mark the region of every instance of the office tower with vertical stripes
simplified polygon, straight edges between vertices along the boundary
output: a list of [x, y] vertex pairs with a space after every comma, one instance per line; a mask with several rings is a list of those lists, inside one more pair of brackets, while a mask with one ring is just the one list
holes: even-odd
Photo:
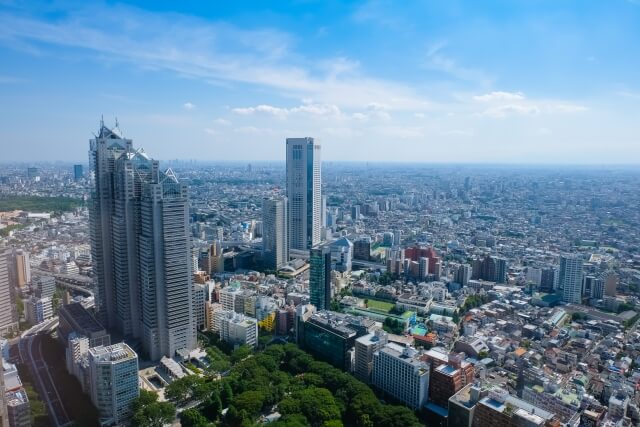
[[10, 276], [9, 265], [11, 253], [10, 249], [4, 246], [2, 242], [0, 242], [0, 335], [3, 335], [18, 331], [19, 329], [17, 313], [13, 292], [10, 281]]
[[320, 243], [321, 239], [322, 217], [321, 172], [321, 145], [309, 137], [303, 138], [286, 138], [286, 190], [288, 201], [289, 240], [291, 249], [307, 250]]
[[264, 198], [262, 205], [263, 235], [262, 239], [263, 245], [263, 258], [265, 267], [276, 270], [281, 267], [289, 261], [289, 250], [287, 212], [287, 201], [286, 197]]
[[111, 330], [141, 341], [144, 349], [151, 359], [156, 360], [164, 356], [172, 357], [179, 348], [193, 349], [197, 345], [192, 303], [192, 275], [190, 259], [190, 239], [188, 213], [188, 191], [186, 185], [180, 183], [172, 171], [161, 172], [158, 161], [153, 160], [142, 150], [133, 149], [132, 140], [123, 138], [118, 127], [110, 129], [101, 124], [99, 134], [90, 141], [90, 163], [95, 175], [95, 186], [91, 194], [90, 225], [93, 265], [97, 280], [96, 303], [100, 321]]

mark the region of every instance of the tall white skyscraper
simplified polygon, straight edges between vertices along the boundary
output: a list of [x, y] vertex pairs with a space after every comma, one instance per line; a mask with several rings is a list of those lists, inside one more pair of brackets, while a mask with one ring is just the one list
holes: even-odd
[[289, 258], [289, 251], [287, 211], [287, 199], [283, 197], [273, 197], [275, 198], [264, 199], [262, 205], [263, 235], [262, 239], [263, 243], [263, 257], [265, 266], [272, 269], [278, 269], [288, 262]]
[[562, 297], [563, 301], [567, 302], [580, 304], [582, 300], [582, 288], [583, 280], [582, 276], [583, 262], [580, 257], [571, 255], [562, 255], [560, 259], [559, 286], [562, 290]]
[[0, 335], [4, 335], [11, 332], [18, 331], [18, 322], [16, 309], [13, 300], [13, 295], [10, 283], [9, 272], [9, 266], [11, 251], [4, 246], [0, 242]]
[[133, 402], [139, 395], [138, 372], [138, 356], [127, 344], [121, 343], [108, 346], [98, 346], [88, 350], [88, 355], [91, 395], [92, 401], [100, 413], [101, 421], [108, 425], [121, 424], [131, 416], [131, 406]]
[[286, 161], [286, 183], [288, 203], [289, 239], [291, 249], [305, 250], [317, 245], [321, 240], [322, 212], [321, 179], [321, 146], [308, 136], [304, 138], [287, 138], [286, 143], [287, 150]]
[[179, 348], [193, 349], [197, 344], [192, 302], [192, 273], [190, 259], [190, 241], [187, 186], [179, 182], [171, 170], [160, 172], [158, 163], [141, 150], [134, 149], [131, 140], [123, 138], [118, 128], [109, 129], [102, 124], [99, 133], [90, 143], [90, 163], [95, 175], [95, 187], [92, 193], [90, 208], [90, 225], [93, 266], [97, 279], [96, 303], [100, 321], [111, 330], [116, 330], [125, 335], [140, 339], [147, 354], [155, 361], [163, 356], [172, 357]]

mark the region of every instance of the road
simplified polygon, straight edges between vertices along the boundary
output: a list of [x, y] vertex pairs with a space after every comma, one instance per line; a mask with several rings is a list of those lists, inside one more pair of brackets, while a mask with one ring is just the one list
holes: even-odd
[[42, 353], [42, 341], [43, 335], [41, 331], [36, 334], [25, 336], [20, 339], [19, 347], [20, 357], [23, 363], [28, 365], [36, 388], [39, 396], [45, 403], [49, 416], [51, 422], [58, 427], [64, 427], [73, 425], [72, 421], [67, 414], [53, 379], [50, 374]]

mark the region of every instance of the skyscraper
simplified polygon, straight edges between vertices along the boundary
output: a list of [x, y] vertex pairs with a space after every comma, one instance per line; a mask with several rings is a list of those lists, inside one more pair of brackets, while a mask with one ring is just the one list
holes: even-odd
[[310, 296], [310, 303], [315, 306], [318, 310], [329, 310], [331, 302], [331, 251], [328, 245], [313, 247], [310, 252], [310, 274], [309, 278]]
[[322, 213], [320, 144], [316, 143], [313, 138], [307, 137], [303, 138], [286, 138], [286, 183], [288, 203], [289, 239], [291, 249], [305, 250], [317, 245], [321, 240]]
[[74, 165], [73, 169], [74, 173], [74, 180], [78, 181], [79, 180], [83, 178], [83, 165], [79, 164], [75, 165]]
[[580, 257], [573, 255], [564, 255], [560, 257], [559, 286], [562, 290], [562, 301], [580, 304], [582, 299], [582, 282], [583, 284], [582, 273], [583, 263]]
[[112, 330], [140, 339], [147, 354], [154, 360], [165, 355], [171, 357], [180, 348], [193, 349], [196, 345], [192, 300], [192, 276], [190, 258], [190, 237], [188, 219], [188, 195], [186, 185], [180, 183], [172, 171], [160, 172], [158, 162], [152, 159], [142, 150], [133, 149], [132, 140], [123, 138], [118, 128], [108, 129], [102, 122], [99, 134], [90, 143], [90, 163], [95, 174], [95, 182], [90, 205], [90, 225], [93, 265], [97, 280], [96, 302], [100, 322]]
[[9, 278], [9, 262], [10, 250], [1, 244], [0, 245], [0, 335], [4, 335], [11, 332], [18, 331], [18, 322], [16, 309], [13, 300], [13, 295]]
[[278, 269], [288, 262], [289, 258], [289, 246], [287, 224], [287, 199], [283, 197], [264, 199], [262, 205], [263, 233], [263, 257], [265, 266], [272, 269]]
[[25, 250], [18, 249], [13, 251], [13, 281], [12, 285], [16, 287], [23, 287], [27, 284], [31, 282], [31, 273], [29, 257], [29, 252]]

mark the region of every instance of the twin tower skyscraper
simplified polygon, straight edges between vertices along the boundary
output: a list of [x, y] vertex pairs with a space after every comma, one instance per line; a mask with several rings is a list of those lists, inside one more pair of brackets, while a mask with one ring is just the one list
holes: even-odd
[[154, 361], [164, 356], [173, 357], [178, 349], [192, 350], [197, 346], [196, 323], [192, 299], [193, 289], [190, 257], [191, 239], [189, 224], [188, 186], [179, 182], [171, 170], [160, 171], [158, 161], [152, 159], [142, 150], [133, 149], [132, 140], [123, 138], [118, 128], [109, 129], [101, 123], [99, 134], [90, 141], [89, 161], [96, 178], [90, 201], [90, 227], [92, 258], [97, 281], [96, 305], [98, 317], [109, 330], [139, 341], [146, 356]]
[[267, 198], [263, 201], [263, 256], [265, 264], [268, 268], [277, 269], [289, 261], [289, 250], [295, 250], [306, 251], [319, 244], [322, 240], [323, 212], [321, 189], [322, 178], [321, 173], [321, 146], [312, 137], [303, 138], [287, 138], [286, 143], [286, 197], [279, 197]]
[[[131, 139], [125, 139], [117, 126], [109, 130], [102, 121], [99, 132], [90, 142], [90, 165], [95, 177], [90, 200], [90, 230], [92, 257], [97, 284], [96, 305], [98, 318], [110, 331], [139, 342], [146, 357], [155, 361], [164, 356], [173, 357], [178, 350], [191, 350], [197, 347], [196, 319], [193, 302], [193, 276], [191, 258], [191, 236], [189, 224], [189, 199], [187, 186], [179, 181], [171, 170], [161, 171], [157, 160], [153, 160], [141, 149], [134, 149]], [[289, 249], [307, 250], [321, 242], [322, 213], [320, 145], [311, 138], [291, 138], [286, 141], [287, 161], [286, 174], [287, 198], [264, 201], [264, 260], [271, 259], [276, 267], [288, 261]]]

